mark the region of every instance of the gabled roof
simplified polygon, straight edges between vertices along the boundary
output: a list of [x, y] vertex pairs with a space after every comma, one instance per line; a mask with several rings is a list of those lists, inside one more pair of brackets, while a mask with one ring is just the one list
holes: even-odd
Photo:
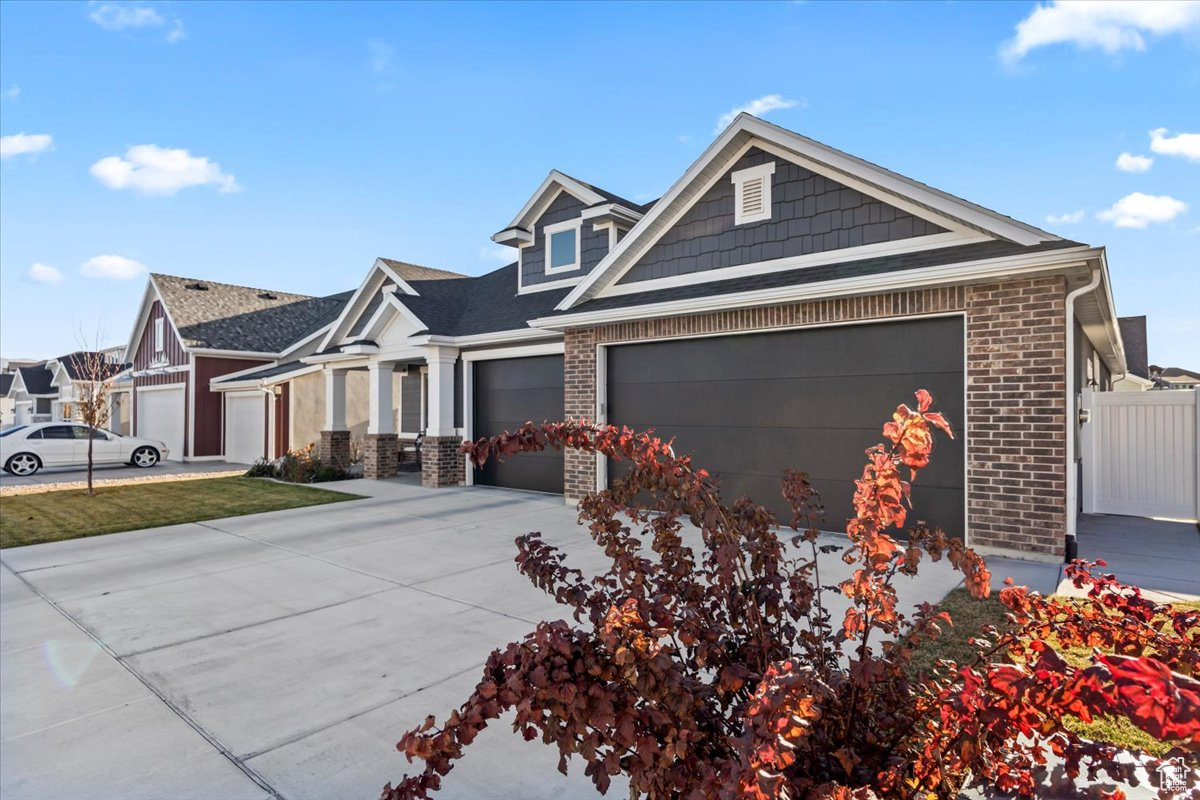
[[83, 374], [95, 358], [103, 362], [103, 368], [99, 377], [103, 381], [127, 370], [130, 365], [112, 362], [105, 358], [103, 353], [92, 351], [78, 351], [53, 359], [64, 371], [71, 381], [88, 380], [92, 377]]
[[650, 206], [637, 203], [556, 170], [552, 170], [509, 224], [491, 237], [495, 242], [511, 244], [518, 241], [530, 241], [534, 222], [560, 192], [567, 192], [588, 207], [592, 207], [612, 203], [628, 209], [637, 217], [644, 213]]
[[339, 314], [347, 299], [346, 293], [317, 297], [155, 273], [151, 279], [185, 348], [199, 348], [239, 352], [278, 353], [330, 323]]
[[563, 311], [594, 297], [632, 266], [648, 246], [659, 239], [668, 229], [721, 176], [737, 156], [753, 145], [775, 152], [811, 170], [891, 204], [903, 207], [967, 238], [992, 238], [1024, 246], [1059, 240], [1057, 236], [939, 190], [745, 113], [739, 115], [660, 199], [647, 212], [609, 254], [558, 305]]
[[29, 395], [53, 395], [57, 393], [52, 384], [53, 377], [51, 371], [43, 364], [31, 367], [20, 367], [17, 372], [19, 376], [21, 388]]
[[1126, 356], [1126, 365], [1129, 373], [1142, 378], [1149, 378], [1148, 352], [1147, 341], [1146, 316], [1119, 317], [1118, 322], [1121, 336]]
[[1196, 380], [1200, 380], [1200, 373], [1182, 368], [1174, 367], [1169, 367], [1161, 370], [1159, 377], [1166, 378], [1182, 378]]

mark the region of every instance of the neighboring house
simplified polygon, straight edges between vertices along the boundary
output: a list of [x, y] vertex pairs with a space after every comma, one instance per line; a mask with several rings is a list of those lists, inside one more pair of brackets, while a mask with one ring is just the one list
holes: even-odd
[[[128, 412], [129, 404], [129, 385], [118, 378], [129, 369], [129, 365], [121, 362], [119, 349], [97, 352], [79, 351], [50, 360], [43, 365], [51, 374], [51, 386], [58, 392], [51, 403], [51, 420], [83, 422], [78, 402], [81, 397], [86, 396], [92, 380], [97, 379], [108, 382], [109, 417], [105, 427], [118, 433], [129, 434], [131, 430]], [[103, 362], [98, 375], [87, 374], [94, 359]]]
[[7, 380], [0, 379], [0, 390], [13, 406], [13, 416], [11, 423], [5, 416], [6, 424], [22, 424], [53, 421], [81, 421], [77, 402], [86, 381], [79, 369], [88, 363], [87, 359], [94, 356], [108, 362], [103, 374], [104, 379], [112, 381], [110, 392], [110, 419], [108, 427], [117, 432], [128, 433], [128, 426], [122, 427], [123, 394], [120, 385], [120, 375], [128, 368], [117, 360], [120, 352], [109, 350], [96, 352], [79, 351], [42, 362], [17, 367], [11, 375], [3, 375]]
[[1194, 389], [1200, 385], [1200, 373], [1176, 367], [1161, 368], [1155, 365], [1150, 365], [1150, 376], [1155, 382], [1156, 388], [1165, 389]]
[[263, 388], [291, 374], [292, 397], [322, 387], [322, 451], [337, 462], [349, 457], [353, 381], [366, 376], [368, 404], [364, 467], [367, 477], [386, 477], [396, 471], [398, 438], [423, 433], [422, 480], [425, 485], [480, 484], [562, 493], [570, 504], [609, 481], [608, 464], [584, 452], [542, 453], [470, 469], [457, 451], [462, 441], [513, 429], [526, 420], [585, 419], [656, 430], [719, 477], [729, 498], [744, 492], [782, 513], [778, 482], [785, 468], [805, 469], [822, 495], [832, 529], [850, 512], [852, 482], [893, 407], [926, 387], [955, 428], [956, 439], [939, 439], [933, 462], [914, 491], [918, 515], [983, 549], [1059, 557], [1074, 530], [1078, 463], [1078, 397], [1087, 384], [1103, 390], [1127, 368], [1103, 249], [1069, 241], [745, 114], [737, 118], [657, 202], [641, 205], [554, 170], [492, 240], [514, 248], [514, 263], [481, 277], [467, 277], [380, 258], [334, 320], [305, 343], [311, 354], [284, 353], [261, 371], [243, 372], [244, 387]]
[[1155, 387], [1154, 381], [1150, 377], [1148, 359], [1146, 316], [1120, 317], [1118, 321], [1126, 358], [1126, 374], [1113, 381], [1113, 389], [1117, 391], [1145, 391]]
[[12, 426], [15, 422], [15, 400], [7, 396], [16, 374], [8, 372], [0, 372], [0, 429]]
[[43, 362], [28, 366], [17, 367], [5, 395], [13, 402], [14, 416], [14, 424], [53, 421], [53, 405], [58, 395], [57, 389], [52, 385], [53, 375]]
[[219, 377], [267, 365], [304, 350], [304, 341], [336, 316], [345, 300], [345, 295], [322, 298], [153, 273], [149, 278], [124, 357], [131, 364], [132, 428], [135, 434], [165, 441], [173, 458], [187, 460], [224, 459], [248, 463], [269, 453], [277, 455], [284, 436], [268, 436], [268, 430], [286, 429], [290, 398], [284, 393], [274, 394], [257, 390], [226, 394], [210, 390], [210, 382]]

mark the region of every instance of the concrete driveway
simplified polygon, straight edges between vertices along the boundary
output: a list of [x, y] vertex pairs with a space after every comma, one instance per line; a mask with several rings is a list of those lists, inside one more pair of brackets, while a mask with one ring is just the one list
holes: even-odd
[[[564, 617], [557, 606], [515, 571], [515, 535], [537, 529], [567, 550], [572, 564], [594, 572], [605, 560], [560, 498], [486, 489], [427, 489], [403, 483], [357, 481], [341, 486], [373, 497], [348, 503], [5, 550], [0, 556], [0, 672], [0, 794], [7, 800], [84, 793], [91, 798], [371, 798], [408, 768], [392, 747], [402, 732], [432, 713], [441, 718], [467, 696], [489, 651], [529, 632], [538, 620]], [[596, 796], [578, 761], [563, 778], [553, 751], [498, 724], [484, 732], [444, 783], [443, 798], [551, 798]], [[920, 579], [900, 581], [903, 602], [938, 599], [959, 582], [945, 564], [924, 567]], [[1053, 587], [1058, 567], [1022, 564], [1026, 573]], [[835, 554], [822, 569], [822, 579], [833, 583], [848, 571]], [[623, 796], [624, 788], [614, 785], [609, 796]]]

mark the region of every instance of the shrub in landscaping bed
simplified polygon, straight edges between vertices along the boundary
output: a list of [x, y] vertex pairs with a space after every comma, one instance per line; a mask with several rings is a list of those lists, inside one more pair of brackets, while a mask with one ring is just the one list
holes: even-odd
[[[475, 464], [549, 447], [570, 448], [632, 463], [627, 473], [580, 502], [580, 518], [613, 565], [594, 580], [567, 566], [563, 552], [534, 532], [517, 538], [517, 569], [572, 611], [573, 621], [541, 622], [529, 636], [492, 653], [471, 696], [439, 724], [433, 716], [403, 735], [396, 747], [424, 770], [382, 790], [385, 800], [427, 798], [488, 723], [512, 711], [514, 731], [558, 749], [560, 772], [576, 757], [602, 794], [617, 774], [628, 778], [631, 798], [837, 798], [956, 798], [969, 783], [1030, 796], [1041, 781], [1048, 753], [1061, 757], [1068, 775], [1133, 780], [1132, 767], [1118, 763], [1114, 746], [1084, 740], [1066, 721], [1116, 714], [1153, 737], [1179, 744], [1169, 756], [1200, 745], [1200, 686], [1194, 678], [1200, 656], [1200, 614], [1155, 604], [1078, 562], [1067, 573], [1079, 586], [1090, 586], [1088, 603], [1062, 603], [1010, 585], [1000, 592], [1011, 627], [986, 631], [959, 663], [912, 669], [913, 651], [951, 621], [947, 613], [925, 602], [910, 616], [899, 610], [894, 581], [916, 574], [921, 558], [948, 559], [975, 598], [990, 596], [990, 574], [979, 555], [919, 521], [909, 525], [912, 483], [931, 458], [934, 429], [951, 430], [922, 390], [915, 410], [901, 404], [882, 431], [886, 441], [867, 450], [867, 464], [857, 482], [843, 560], [856, 568], [837, 588], [851, 606], [835, 621], [819, 575], [818, 554], [844, 548], [819, 544], [820, 502], [804, 474], [788, 472], [781, 489], [792, 510], [790, 542], [781, 538], [774, 514], [744, 497], [724, 504], [714, 478], [652, 434], [573, 422], [532, 426], [463, 446]], [[1113, 652], [1073, 666], [1046, 643], [1050, 637], [1068, 647], [1087, 643]], [[698, 553], [682, 542], [685, 522], [699, 528], [705, 546]]]
[[291, 483], [313, 483], [345, 480], [352, 477], [349, 472], [335, 465], [324, 462], [315, 454], [315, 446], [311, 444], [302, 449], [294, 451], [290, 450], [283, 456], [275, 461], [259, 460], [246, 473], [246, 477], [268, 477]]

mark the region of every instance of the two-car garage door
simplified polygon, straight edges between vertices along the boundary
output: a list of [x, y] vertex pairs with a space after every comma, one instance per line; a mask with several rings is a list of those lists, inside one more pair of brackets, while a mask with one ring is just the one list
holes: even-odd
[[[718, 475], [726, 502], [744, 494], [774, 510], [784, 520], [791, 519], [780, 493], [780, 480], [787, 467], [807, 472], [825, 504], [827, 527], [840, 529], [852, 512], [853, 480], [861, 474], [865, 448], [881, 440], [881, 427], [899, 402], [912, 403], [915, 389], [927, 388], [957, 431], [964, 429], [963, 320], [955, 317], [617, 345], [607, 348], [607, 418], [612, 423], [638, 429], [653, 428], [664, 438], [676, 437], [676, 452], [694, 452], [696, 464]], [[921, 473], [914, 487], [915, 516], [958, 536], [963, 536], [965, 460], [961, 438], [952, 441], [938, 435], [932, 465]]]

